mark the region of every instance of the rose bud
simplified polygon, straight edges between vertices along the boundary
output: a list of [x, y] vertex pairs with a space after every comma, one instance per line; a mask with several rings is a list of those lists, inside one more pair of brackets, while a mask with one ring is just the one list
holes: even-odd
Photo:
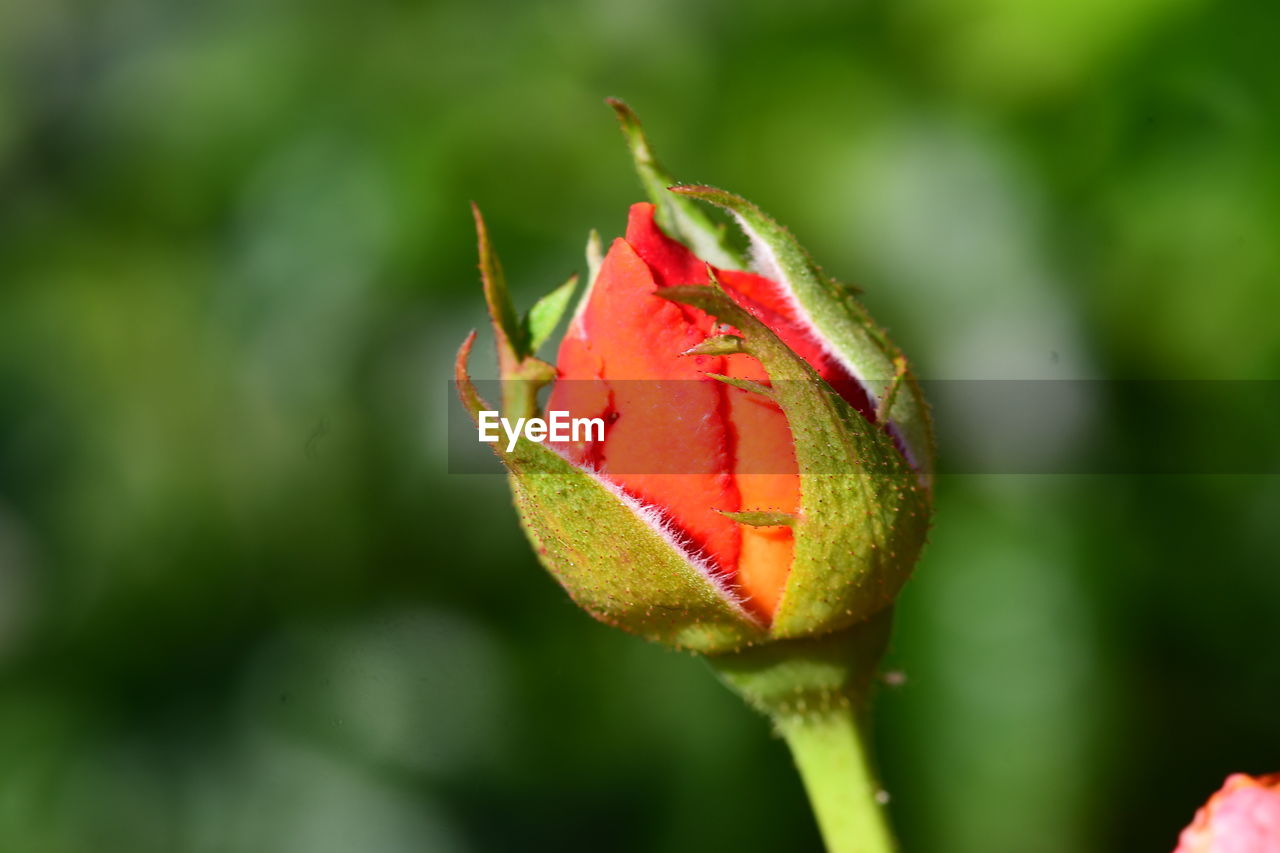
[[[589, 282], [564, 336], [554, 368], [534, 355], [567, 309], [573, 280], [545, 297], [521, 319], [513, 307], [478, 210], [481, 276], [498, 347], [504, 418], [516, 420], [508, 442], [493, 444], [507, 471], [522, 525], [542, 561], [574, 600], [596, 618], [649, 639], [706, 654], [726, 683], [771, 717], [796, 759], [829, 850], [886, 853], [895, 849], [867, 753], [860, 711], [890, 630], [893, 602], [917, 561], [931, 516], [932, 433], [927, 408], [905, 359], [848, 289], [823, 274], [787, 230], [739, 196], [706, 186], [678, 186], [655, 160], [633, 113], [613, 101], [650, 202], [632, 206], [626, 231], [603, 255], [594, 234], [588, 245]], [[466, 375], [474, 332], [460, 350], [454, 373], [461, 397], [482, 435], [494, 414]], [[750, 243], [749, 263], [702, 206], [718, 206], [735, 219]], [[600, 428], [581, 439], [546, 433], [560, 413]], [[541, 414], [538, 391], [554, 382], [539, 431], [518, 427]]]
[[1233, 774], [1196, 814], [1193, 821], [1181, 834], [1175, 853], [1280, 853], [1280, 773], [1255, 778], [1244, 774]]
[[[886, 614], [918, 558], [931, 515], [932, 437], [928, 411], [904, 358], [847, 287], [839, 285], [818, 268], [789, 232], [743, 198], [706, 186], [677, 186], [654, 159], [637, 120], [621, 102], [613, 102], [651, 202], [632, 206], [624, 238], [615, 239], [602, 258], [597, 240], [589, 244], [590, 281], [564, 337], [554, 369], [534, 356], [569, 304], [570, 281], [518, 319], [477, 210], [482, 279], [499, 351], [504, 417], [538, 416], [537, 389], [554, 381], [546, 410], [604, 422], [603, 441], [542, 442], [521, 437], [512, 447], [494, 444], [507, 470], [521, 522], [541, 560], [576, 602], [599, 620], [669, 645], [717, 655], [761, 643], [829, 634]], [[727, 210], [751, 244], [749, 264], [707, 215], [702, 203]], [[460, 350], [455, 376], [464, 404], [476, 419], [487, 409], [465, 373], [474, 333]]]

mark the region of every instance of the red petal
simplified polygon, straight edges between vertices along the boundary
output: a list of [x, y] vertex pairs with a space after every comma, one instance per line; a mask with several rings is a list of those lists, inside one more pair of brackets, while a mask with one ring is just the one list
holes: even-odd
[[730, 472], [731, 466], [721, 384], [702, 375], [704, 371], [720, 372], [723, 360], [710, 357], [686, 357], [681, 354], [708, 336], [714, 323], [705, 313], [683, 308], [654, 295], [656, 285], [649, 267], [625, 240], [615, 240], [600, 270], [584, 313], [574, 325], [561, 348], [560, 375], [548, 407], [582, 416], [575, 408], [587, 400], [598, 415], [599, 396], [574, 391], [575, 380], [603, 379], [609, 395], [605, 441], [598, 455], [598, 471], [639, 499], [660, 508], [696, 550], [705, 554], [720, 570], [732, 574], [737, 564], [739, 541], [737, 525], [714, 510], [737, 510], [739, 500]]
[[637, 203], [630, 207], [626, 236], [626, 240], [649, 267], [657, 286], [664, 287], [689, 284], [705, 285], [709, 283], [705, 263], [681, 243], [670, 238], [657, 226], [655, 219], [655, 206], [649, 203]]

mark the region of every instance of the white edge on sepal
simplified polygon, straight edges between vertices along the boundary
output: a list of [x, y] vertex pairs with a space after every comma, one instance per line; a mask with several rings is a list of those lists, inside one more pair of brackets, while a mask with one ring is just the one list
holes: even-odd
[[748, 238], [751, 246], [752, 265], [756, 273], [777, 282], [782, 288], [788, 302], [803, 322], [812, 337], [826, 354], [833, 358], [851, 375], [859, 382], [873, 404], [879, 398], [879, 393], [847, 356], [831, 343], [823, 333], [809, 311], [795, 294], [795, 289], [772, 248], [738, 211], [730, 211], [732, 215]]
[[[874, 407], [893, 379], [883, 380], [886, 388], [877, 388], [872, 380], [867, 379], [859, 368], [837, 347], [823, 333], [810, 312], [796, 295], [793, 285], [773, 249], [737, 210], [729, 210], [732, 216], [749, 240], [752, 265], [756, 273], [777, 282], [781, 287], [786, 299], [803, 323], [813, 340], [819, 345], [823, 352], [835, 360], [857, 381], [867, 395], [869, 403]], [[884, 424], [910, 465], [921, 478], [927, 476], [922, 464], [896, 423], [890, 418], [886, 418]]]
[[768, 628], [745, 607], [745, 599], [729, 585], [726, 573], [717, 571], [705, 555], [693, 549], [686, 535], [681, 532], [660, 508], [639, 500], [592, 468], [573, 462], [552, 444], [544, 444], [547, 448], [563, 459], [566, 463], [585, 474], [616, 498], [692, 567], [743, 619], [760, 628]]
[[[757, 274], [784, 284], [789, 300], [803, 312], [803, 308], [795, 297], [776, 254], [768, 244], [739, 212], [731, 210], [731, 215], [748, 238], [751, 251], [751, 264]], [[804, 313], [808, 322], [807, 312]]]

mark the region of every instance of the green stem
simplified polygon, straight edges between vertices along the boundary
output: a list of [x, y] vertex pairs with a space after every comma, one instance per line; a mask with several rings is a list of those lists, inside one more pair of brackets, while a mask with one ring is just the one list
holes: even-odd
[[829, 853], [894, 853], [896, 846], [882, 802], [881, 789], [871, 765], [864, 731], [853, 708], [848, 705], [809, 715], [797, 715], [775, 721], [790, 749], [803, 781]]
[[709, 659], [724, 682], [753, 706], [767, 715], [787, 742], [804, 783], [829, 853], [893, 853], [896, 849], [869, 756], [864, 720], [875, 671], [887, 643], [893, 617], [889, 609], [865, 621], [836, 633], [806, 638], [779, 640]]

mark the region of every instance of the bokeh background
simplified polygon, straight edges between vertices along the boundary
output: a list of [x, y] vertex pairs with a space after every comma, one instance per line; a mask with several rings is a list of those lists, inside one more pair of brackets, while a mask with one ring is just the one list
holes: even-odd
[[[866, 288], [865, 300], [929, 378], [1280, 379], [1280, 104], [1272, 4], [1194, 0], [908, 0], [904, 2], [399, 2], [11, 0], [0, 5], [0, 851], [198, 851], [817, 850], [819, 841], [783, 745], [695, 660], [611, 632], [577, 611], [531, 558], [499, 477], [447, 474], [448, 360], [468, 329], [484, 326], [467, 200], [481, 203], [522, 305], [579, 269], [588, 228], [617, 235], [640, 192], [603, 96], [628, 98], [679, 177], [735, 188], [790, 224], [829, 270]], [[879, 696], [878, 749], [906, 850], [950, 853], [1162, 852], [1227, 772], [1279, 770], [1280, 477], [1139, 475], [944, 477], [931, 546], [903, 600], [890, 662], [907, 680]], [[1069, 461], [1078, 447], [1231, 443], [1241, 424], [1224, 415], [1209, 432], [1153, 415], [1150, 401], [1102, 393], [1055, 415], [1045, 438]]]

